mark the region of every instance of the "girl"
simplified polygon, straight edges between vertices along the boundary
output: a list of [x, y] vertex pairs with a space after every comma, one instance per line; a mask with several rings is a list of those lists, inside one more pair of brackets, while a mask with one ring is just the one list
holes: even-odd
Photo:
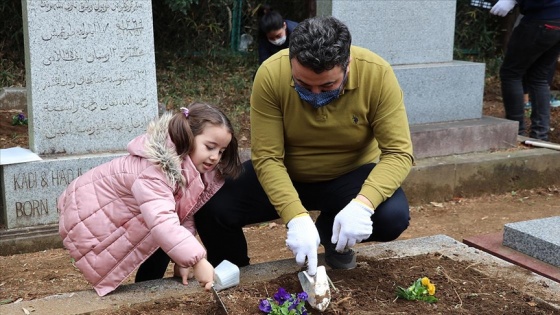
[[208, 291], [213, 283], [213, 267], [206, 259], [206, 251], [196, 238], [193, 216], [200, 207], [218, 191], [224, 182], [224, 177], [236, 178], [241, 169], [237, 143], [230, 120], [217, 108], [207, 104], [195, 103], [174, 115], [167, 113], [157, 120], [150, 123], [146, 134], [137, 137], [128, 144], [128, 155], [120, 157], [92, 169], [74, 180], [59, 197], [58, 206], [60, 213], [59, 232], [76, 265], [101, 297], [108, 294], [118, 286], [138, 267], [136, 282], [162, 278], [171, 259], [175, 262], [174, 272], [186, 285], [191, 266], [195, 277]]

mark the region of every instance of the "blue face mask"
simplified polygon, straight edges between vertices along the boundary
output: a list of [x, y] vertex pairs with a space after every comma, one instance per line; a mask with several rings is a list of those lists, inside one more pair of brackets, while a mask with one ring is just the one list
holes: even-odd
[[305, 101], [311, 105], [315, 108], [319, 108], [326, 105], [330, 103], [339, 97], [346, 80], [346, 73], [342, 82], [338, 89], [318, 93], [314, 93], [303, 87], [294, 82], [295, 86], [295, 89], [299, 95], [300, 98]]

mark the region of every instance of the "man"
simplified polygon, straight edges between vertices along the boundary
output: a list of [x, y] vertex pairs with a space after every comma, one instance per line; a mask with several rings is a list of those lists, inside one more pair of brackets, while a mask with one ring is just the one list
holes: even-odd
[[500, 0], [492, 8], [490, 13], [500, 16], [506, 16], [518, 3], [520, 12], [524, 16], [512, 32], [500, 71], [501, 86], [506, 119], [513, 120], [519, 122], [518, 134], [524, 135], [526, 129], [524, 120], [523, 81], [525, 77], [531, 103], [531, 123], [529, 136], [536, 139], [548, 141], [550, 125], [550, 104], [551, 100], [549, 74], [560, 53], [560, 0], [542, 1], [518, 0]]
[[[196, 215], [196, 226], [208, 254], [208, 260], [215, 265], [226, 259], [240, 266], [248, 265], [247, 246], [242, 229], [245, 225], [282, 218], [288, 228], [286, 243], [300, 266], [307, 261], [308, 273], [315, 276], [317, 265], [317, 251], [320, 243], [324, 246], [326, 263], [332, 268], [349, 269], [356, 267], [355, 253], [351, 248], [357, 243], [364, 241], [390, 241], [396, 239], [409, 225], [409, 206], [405, 195], [400, 186], [413, 164], [412, 147], [402, 92], [390, 65], [371, 51], [351, 45], [351, 36], [345, 24], [333, 17], [316, 17], [301, 22], [290, 36], [290, 46], [267, 59], [260, 67], [255, 78], [251, 99], [251, 125], [252, 161], [244, 162], [244, 172], [237, 180], [229, 181]], [[321, 212], [314, 224], [307, 210], [317, 210]]]

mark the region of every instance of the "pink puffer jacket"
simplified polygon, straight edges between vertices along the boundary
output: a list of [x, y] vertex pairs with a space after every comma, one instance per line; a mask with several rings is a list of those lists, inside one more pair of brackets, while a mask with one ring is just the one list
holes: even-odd
[[90, 170], [73, 181], [59, 197], [58, 206], [60, 213], [59, 232], [76, 265], [101, 297], [106, 295], [118, 286], [155, 251], [160, 247], [179, 265], [185, 267], [194, 265], [207, 254], [196, 238], [193, 215], [224, 183], [218, 171], [207, 172], [201, 176], [188, 157], [183, 160], [176, 154], [173, 143], [168, 138], [167, 127], [172, 114], [166, 114], [149, 125], [147, 133], [132, 140], [128, 145], [128, 155], [113, 160]]

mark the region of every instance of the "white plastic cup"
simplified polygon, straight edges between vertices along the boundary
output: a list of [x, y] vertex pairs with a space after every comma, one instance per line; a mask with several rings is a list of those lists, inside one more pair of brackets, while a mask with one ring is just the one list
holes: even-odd
[[240, 272], [239, 267], [234, 264], [224, 259], [214, 270], [214, 286], [217, 291], [223, 290], [234, 286], [238, 285], [240, 281]]
[[251, 35], [247, 34], [242, 34], [240, 37], [239, 48], [238, 46], [238, 51], [243, 52], [247, 52], [248, 50], [249, 45], [253, 42], [253, 38]]

